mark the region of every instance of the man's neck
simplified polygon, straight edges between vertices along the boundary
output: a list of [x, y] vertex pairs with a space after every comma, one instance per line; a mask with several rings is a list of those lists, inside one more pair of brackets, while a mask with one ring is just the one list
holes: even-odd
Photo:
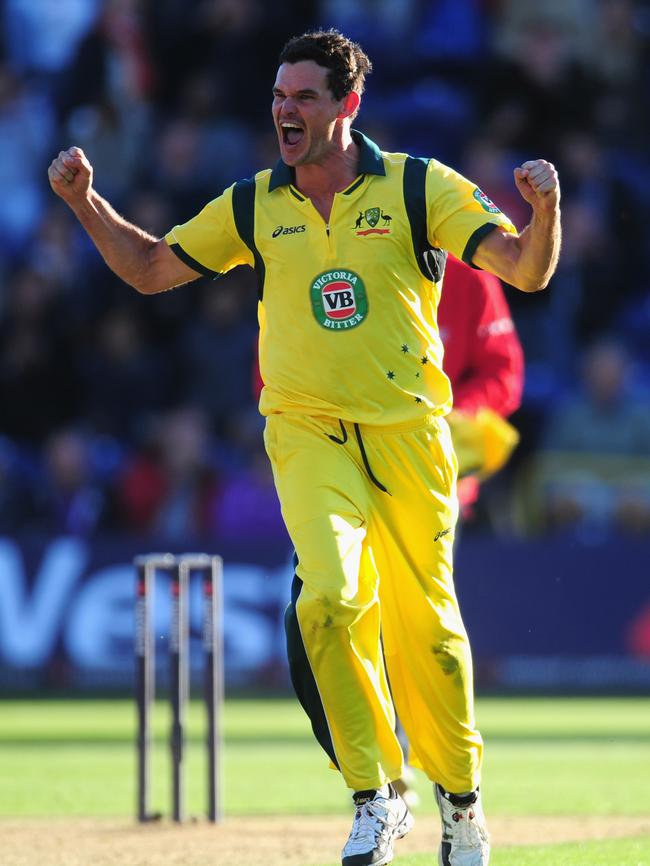
[[332, 148], [321, 162], [297, 166], [295, 172], [297, 188], [310, 198], [326, 196], [331, 196], [347, 188], [358, 175], [358, 166], [360, 153], [358, 145], [354, 142], [349, 131], [341, 135], [339, 140], [334, 140]]

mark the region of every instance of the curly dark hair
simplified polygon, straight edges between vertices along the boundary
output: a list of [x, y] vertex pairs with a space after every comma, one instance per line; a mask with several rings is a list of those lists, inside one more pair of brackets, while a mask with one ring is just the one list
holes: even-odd
[[363, 93], [365, 76], [372, 71], [372, 64], [360, 46], [333, 28], [328, 30], [312, 31], [291, 39], [284, 46], [279, 57], [279, 63], [294, 63], [305, 60], [312, 60], [328, 70], [327, 77], [328, 86], [335, 100], [341, 100], [351, 92]]

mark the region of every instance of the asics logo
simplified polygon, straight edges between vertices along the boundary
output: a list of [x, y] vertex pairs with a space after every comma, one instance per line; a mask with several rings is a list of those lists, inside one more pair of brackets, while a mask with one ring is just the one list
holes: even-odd
[[304, 232], [306, 231], [306, 225], [301, 225], [284, 227], [282, 224], [276, 227], [272, 234], [272, 238], [276, 238], [282, 235], [291, 235]]

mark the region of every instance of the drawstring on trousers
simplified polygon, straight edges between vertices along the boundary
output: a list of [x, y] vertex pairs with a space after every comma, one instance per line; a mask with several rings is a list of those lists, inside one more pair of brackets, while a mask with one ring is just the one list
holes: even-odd
[[[387, 489], [375, 476], [370, 465], [366, 452], [359, 425], [355, 422], [353, 426], [363, 463], [369, 478], [376, 487], [386, 494], [391, 495]], [[337, 444], [342, 445], [346, 444], [348, 440], [348, 434], [343, 421], [339, 419], [342, 437], [340, 438], [332, 434], [328, 434], [328, 438]]]
[[339, 422], [342, 434], [342, 438], [339, 438], [333, 435], [328, 435], [328, 437], [334, 442], [338, 444], [343, 445], [347, 442], [348, 438], [347, 430], [344, 425], [342, 420], [339, 419]]

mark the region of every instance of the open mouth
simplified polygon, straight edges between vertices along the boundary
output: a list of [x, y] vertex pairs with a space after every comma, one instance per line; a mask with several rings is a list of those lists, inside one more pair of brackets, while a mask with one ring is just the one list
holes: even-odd
[[299, 143], [304, 136], [304, 129], [300, 126], [292, 122], [287, 122], [285, 121], [280, 124], [282, 134], [282, 138], [284, 145], [293, 146]]

